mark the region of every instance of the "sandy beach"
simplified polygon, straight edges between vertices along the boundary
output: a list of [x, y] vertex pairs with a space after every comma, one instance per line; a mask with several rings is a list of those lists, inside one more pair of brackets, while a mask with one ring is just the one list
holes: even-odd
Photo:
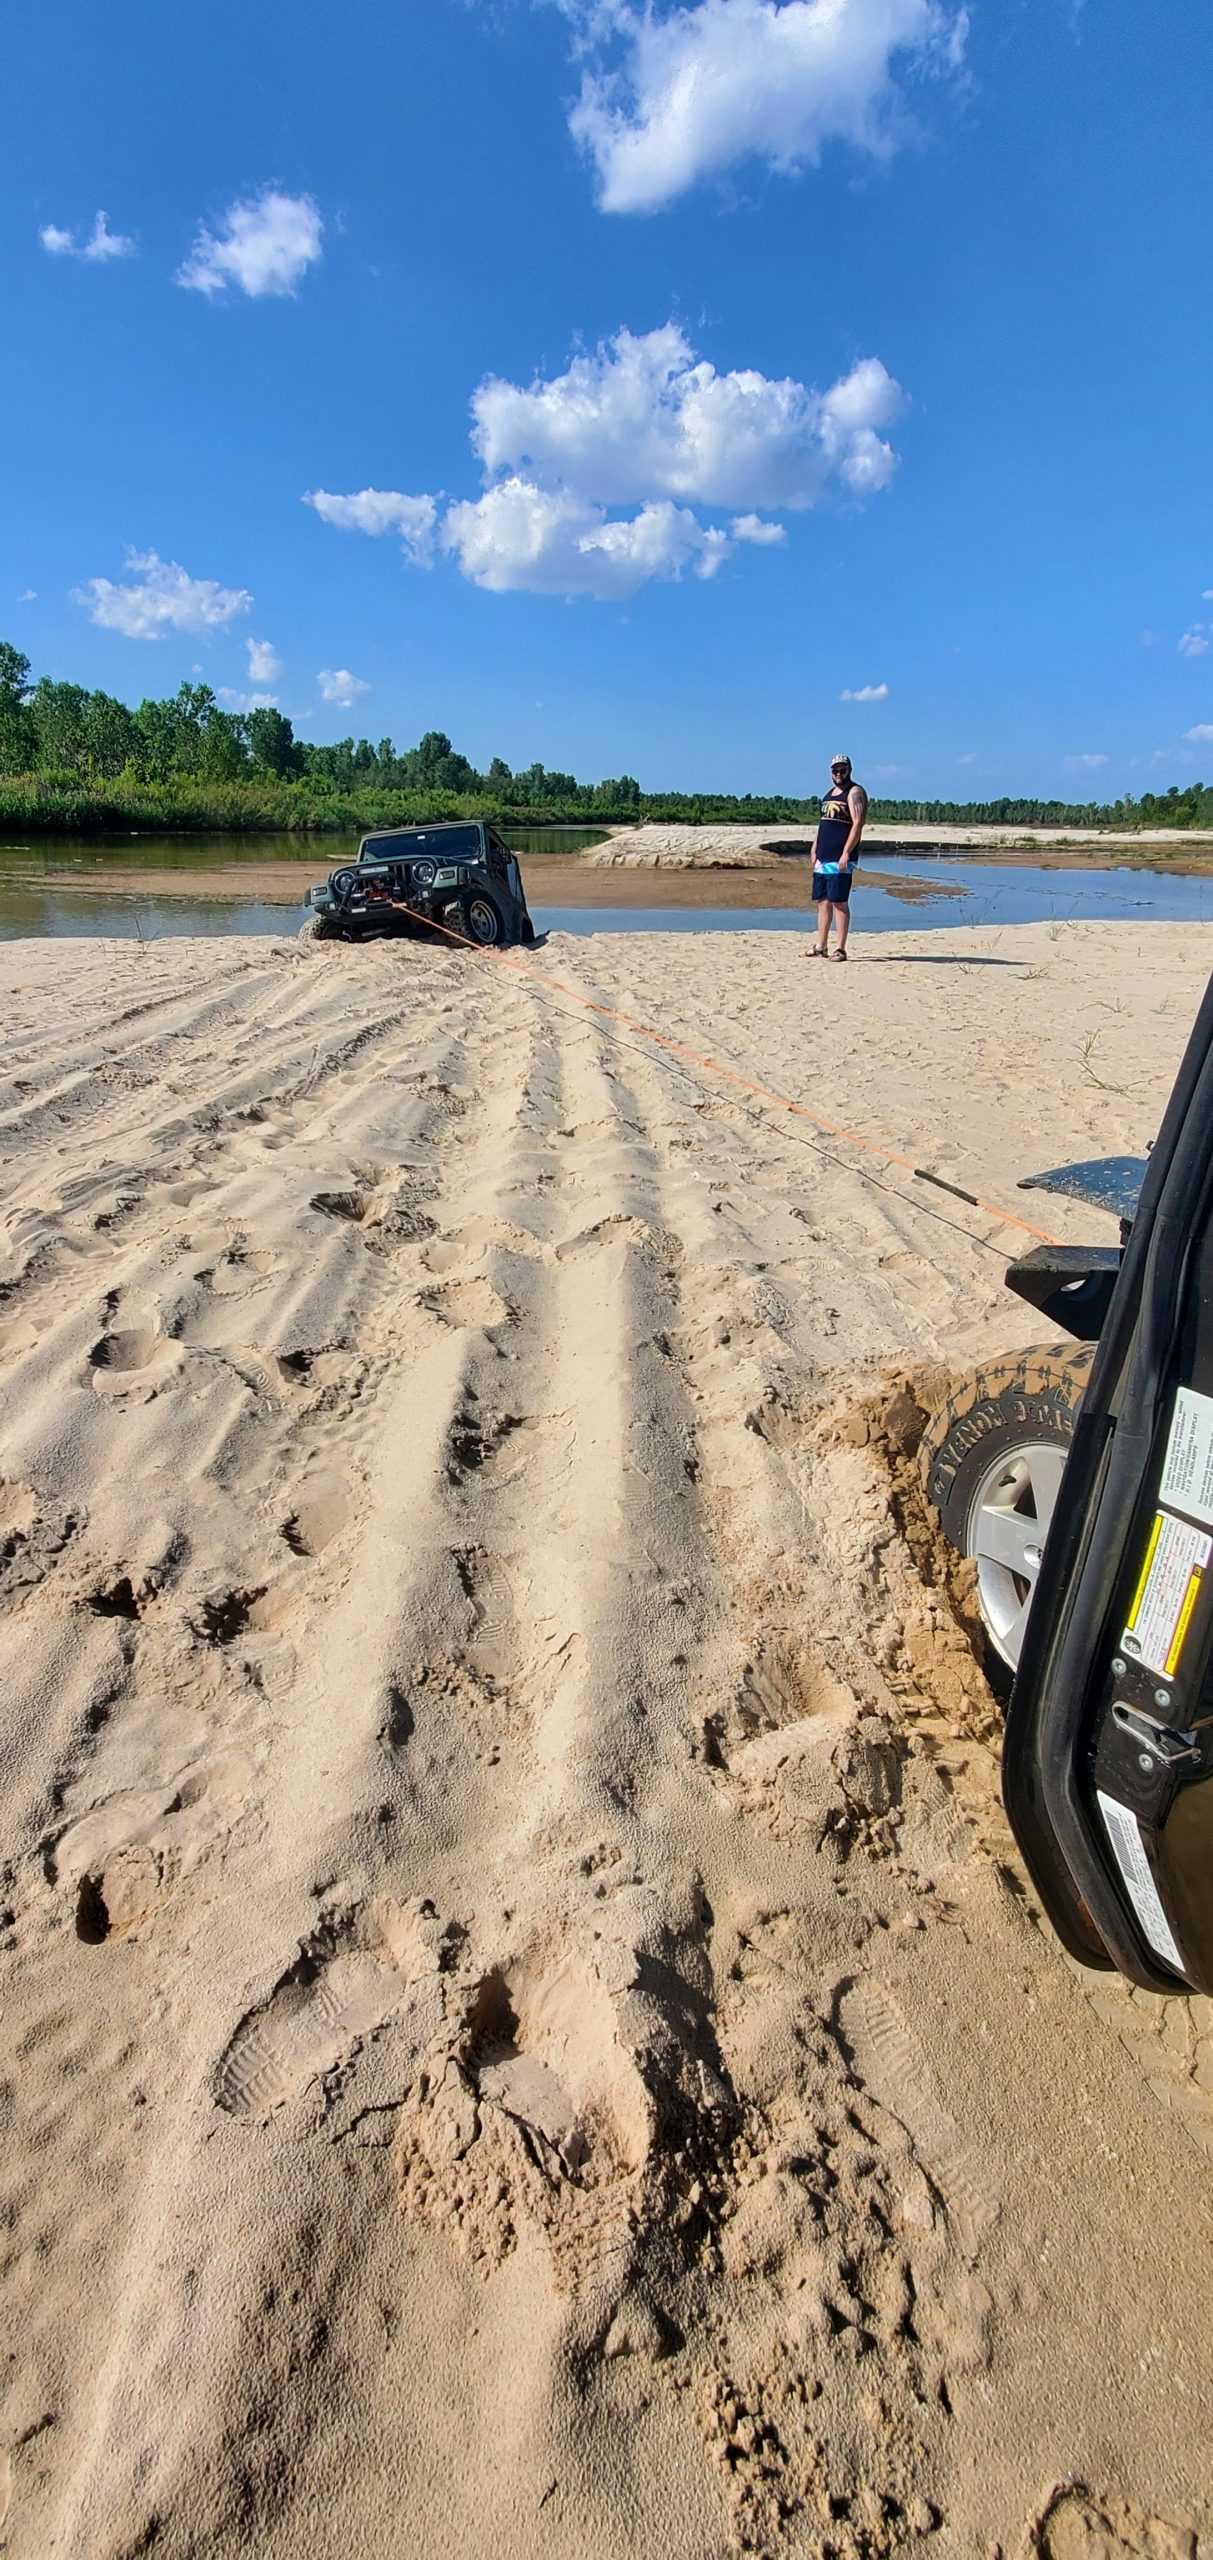
[[[1167, 868], [1192, 873], [1206, 872], [1213, 861], [1213, 838], [1195, 831], [1160, 829], [1124, 832], [974, 825], [956, 826], [887, 822], [873, 816], [867, 826], [861, 859], [864, 870], [882, 855], [980, 856], [984, 861], [1047, 868], [1165, 864]], [[815, 825], [783, 821], [761, 825], [649, 823], [611, 830], [609, 840], [584, 857], [594, 870], [694, 872], [700, 869], [761, 870], [790, 857], [810, 857]]]
[[[909, 2551], [960, 2560], [1197, 2560], [1213, 2530], [1210, 2445], [1213, 2003], [1159, 2002], [1073, 1968], [1040, 1920], [998, 1804], [996, 1707], [978, 1663], [971, 1596], [920, 1498], [915, 1452], [925, 1413], [969, 1363], [1051, 1337], [1001, 1282], [1027, 1221], [1067, 1240], [1115, 1241], [1112, 1221], [1015, 1186], [1034, 1169], [1147, 1144], [1213, 963], [1213, 928], [1080, 924], [865, 935], [851, 965], [814, 969], [793, 934], [554, 936], [534, 956], [267, 940], [19, 941], [0, 949], [0, 1636], [4, 2098], [0, 2547], [15, 2560], [422, 2560], [878, 2560]], [[981, 1197], [985, 1212], [915, 1180], [908, 1164]]]

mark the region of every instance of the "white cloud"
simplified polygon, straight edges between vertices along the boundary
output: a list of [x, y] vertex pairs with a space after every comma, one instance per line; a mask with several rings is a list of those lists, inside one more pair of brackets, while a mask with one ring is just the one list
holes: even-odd
[[1195, 623], [1181, 635], [1178, 644], [1178, 652], [1188, 657], [1194, 657], [1207, 653], [1210, 647], [1210, 642], [1202, 624]]
[[786, 527], [779, 523], [765, 519], [753, 512], [733, 518], [730, 530], [734, 541], [752, 544], [761, 547], [769, 547], [786, 543], [787, 537]]
[[1202, 591], [1202, 600], [1213, 601], [1213, 588]]
[[426, 565], [431, 557], [437, 512], [436, 500], [429, 495], [411, 496], [398, 492], [369, 488], [347, 495], [336, 495], [320, 489], [305, 493], [304, 500], [323, 520], [345, 530], [358, 530], [375, 537], [394, 531], [399, 533], [407, 556], [418, 565]]
[[728, 547], [728, 535], [719, 528], [702, 527], [693, 512], [664, 499], [643, 508], [632, 519], [608, 519], [604, 508], [568, 490], [547, 491], [516, 475], [492, 487], [477, 501], [456, 503], [448, 509], [441, 534], [444, 547], [454, 552], [465, 577], [490, 592], [527, 591], [572, 596], [585, 594], [603, 600], [626, 596], [650, 578], [677, 578], [687, 566], [702, 578], [713, 575]]
[[347, 669], [321, 670], [316, 678], [324, 702], [349, 708], [373, 689], [370, 684], [357, 678]]
[[276, 696], [260, 692], [243, 692], [219, 686], [216, 697], [226, 710], [238, 714], [245, 714], [261, 708], [278, 708]]
[[214, 581], [194, 579], [178, 564], [162, 561], [154, 551], [144, 554], [128, 552], [128, 566], [134, 574], [125, 585], [95, 576], [72, 593], [72, 600], [85, 606], [93, 623], [132, 638], [157, 639], [169, 631], [195, 632], [222, 627], [250, 608], [253, 600], [249, 591], [226, 589]]
[[23, 604], [37, 600], [37, 591], [30, 589], [26, 589], [17, 597], [17, 602]]
[[655, 7], [638, 0], [561, 0], [590, 62], [569, 125], [598, 172], [598, 202], [605, 212], [653, 211], [699, 181], [755, 154], [782, 171], [819, 160], [824, 145], [838, 140], [872, 156], [888, 155], [908, 121], [896, 74], [957, 67], [967, 35], [967, 14], [931, 0], [692, 0], [692, 5]]
[[971, 765], [977, 761], [977, 751], [968, 751], [959, 757], [958, 762], [963, 766], [967, 766]]
[[275, 683], [282, 675], [282, 665], [276, 651], [271, 643], [249, 637], [245, 644], [248, 655], [250, 682], [255, 686]]
[[890, 688], [888, 684], [883, 682], [878, 685], [868, 685], [855, 689], [843, 689], [840, 695], [841, 701], [854, 703], [872, 703], [881, 702], [889, 698]]
[[95, 217], [92, 233], [78, 246], [73, 232], [52, 224], [44, 226], [40, 233], [42, 244], [50, 254], [76, 256], [92, 262], [104, 262], [135, 254], [135, 240], [109, 231], [107, 214], [100, 209]]
[[1213, 744], [1213, 723], [1202, 723], [1189, 728], [1184, 734], [1187, 741], [1194, 744]]
[[217, 233], [200, 224], [192, 249], [176, 277], [180, 285], [212, 295], [235, 283], [249, 297], [293, 294], [308, 267], [320, 257], [324, 222], [311, 195], [291, 196], [269, 186], [252, 198], [231, 204]]
[[85, 259], [96, 262], [104, 262], [134, 254], [136, 245], [132, 238], [110, 232], [105, 211], [99, 211], [96, 216], [92, 233], [80, 252]]
[[[488, 484], [479, 498], [447, 504], [440, 520], [438, 500], [371, 488], [345, 496], [314, 489], [305, 500], [325, 521], [376, 535], [398, 531], [411, 560], [428, 565], [436, 537], [472, 582], [487, 588], [619, 598], [650, 578], [711, 577], [734, 545], [774, 546], [786, 540], [786, 528], [761, 510], [809, 508], [834, 490], [859, 501], [889, 484], [898, 458], [880, 433], [901, 407], [903, 394], [877, 358], [864, 359], [824, 393], [751, 370], [722, 373], [697, 358], [682, 329], [672, 324], [640, 337], [624, 330], [554, 378], [525, 388], [491, 376], [472, 399], [472, 442]], [[729, 527], [703, 522], [695, 507], [735, 510]]]
[[820, 499], [832, 479], [857, 496], [882, 488], [893, 477], [898, 457], [876, 432], [895, 418], [904, 396], [877, 358], [864, 359], [822, 395], [791, 379], [773, 380], [752, 369], [720, 374], [710, 362], [698, 361], [682, 330], [672, 323], [640, 337], [624, 329], [593, 354], [576, 357], [563, 374], [525, 389], [490, 376], [474, 394], [472, 440], [488, 476], [520, 469], [542, 486], [567, 485], [610, 505], [663, 497], [741, 508], [806, 507]]
[[1076, 772], [1093, 771], [1108, 764], [1110, 758], [1104, 753], [1078, 753], [1064, 757], [1064, 763], [1066, 770]]

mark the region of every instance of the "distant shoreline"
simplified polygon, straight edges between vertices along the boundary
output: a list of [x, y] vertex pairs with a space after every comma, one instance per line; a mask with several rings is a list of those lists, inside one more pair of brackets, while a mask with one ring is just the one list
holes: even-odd
[[[524, 854], [523, 865], [533, 903], [587, 908], [722, 907], [799, 910], [810, 902], [808, 840], [804, 852], [765, 860], [603, 863], [591, 855]], [[309, 857], [226, 859], [194, 868], [132, 863], [128, 853], [90, 856], [87, 869], [8, 861], [0, 843], [0, 888], [235, 902], [253, 900], [300, 909], [307, 890], [341, 861], [339, 850], [326, 844]], [[929, 867], [974, 857], [985, 867], [1064, 871], [1111, 869], [1163, 871], [1174, 876], [1213, 876], [1213, 841], [1159, 861], [1154, 846], [1141, 854], [1106, 843], [1088, 853], [1053, 846], [1029, 850], [970, 842], [895, 844], [883, 834], [861, 865], [861, 876], [910, 906], [939, 890]], [[913, 868], [884, 867], [881, 857], [914, 855]]]

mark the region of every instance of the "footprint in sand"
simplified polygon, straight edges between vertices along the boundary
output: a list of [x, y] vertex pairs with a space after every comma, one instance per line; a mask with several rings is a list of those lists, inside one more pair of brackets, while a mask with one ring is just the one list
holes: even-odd
[[631, 1243], [655, 1246], [659, 1241], [653, 1228], [645, 1221], [623, 1213], [615, 1213], [602, 1218], [589, 1227], [579, 1231], [556, 1247], [556, 1258], [561, 1262], [596, 1253], [612, 1245]]
[[325, 1394], [344, 1385], [359, 1374], [359, 1363], [356, 1355], [344, 1350], [305, 1346], [270, 1356], [279, 1384], [285, 1388], [316, 1391]]
[[45, 1506], [32, 1489], [20, 1481], [0, 1479], [0, 1596], [9, 1602], [41, 1582], [79, 1524], [75, 1515]]
[[130, 1391], [152, 1393], [181, 1367], [184, 1355], [182, 1345], [149, 1326], [136, 1326], [107, 1332], [93, 1345], [89, 1358], [96, 1392], [112, 1397]]
[[453, 1559], [461, 1588], [471, 1612], [471, 1624], [464, 1642], [464, 1652], [475, 1673], [492, 1683], [508, 1681], [517, 1660], [513, 1587], [508, 1570], [497, 1557], [479, 1548], [454, 1551]]
[[280, 1267], [282, 1258], [274, 1252], [262, 1249], [252, 1250], [234, 1247], [211, 1271], [209, 1284], [212, 1294], [219, 1296], [238, 1296], [244, 1294]]
[[51, 1879], [74, 1895], [77, 1937], [93, 1947], [130, 1935], [152, 1918], [179, 1880], [212, 1842], [229, 1834], [247, 1799], [253, 1765], [239, 1752], [191, 1765], [161, 1788], [131, 1788], [91, 1807], [65, 1830], [55, 1844], [50, 1862]]
[[227, 2113], [247, 2122], [262, 2120], [342, 2062], [361, 2043], [387, 2023], [413, 1986], [438, 1974], [441, 1932], [427, 1904], [397, 1905], [385, 1901], [372, 1904], [349, 1920], [326, 1926], [307, 1945], [264, 2005], [250, 2012], [237, 2029], [220, 2064], [215, 2085], [216, 2101]]
[[375, 1204], [374, 1191], [352, 1188], [336, 1191], [321, 1191], [312, 1196], [310, 1203], [311, 1208], [327, 1216], [359, 1226], [366, 1224], [370, 1218]]
[[497, 1487], [541, 1464], [549, 1486], [570, 1470], [573, 1430], [568, 1416], [524, 1416], [483, 1406], [470, 1388], [448, 1431], [444, 1466], [448, 1480], [456, 1486], [474, 1474], [483, 1483]]
[[468, 1245], [463, 1235], [452, 1238], [437, 1237], [427, 1244], [422, 1260], [425, 1270], [435, 1278], [444, 1278], [453, 1271], [457, 1271], [468, 1260]]
[[482, 1274], [423, 1292], [421, 1303], [444, 1323], [454, 1327], [490, 1329], [514, 1320], [514, 1312]]
[[339, 1536], [348, 1523], [351, 1511], [350, 1490], [347, 1481], [337, 1473], [319, 1472], [305, 1480], [292, 1512], [282, 1526], [281, 1534], [294, 1554], [304, 1556], [318, 1556]]
[[13, 1355], [34, 1347], [38, 1339], [36, 1328], [28, 1319], [15, 1317], [0, 1323], [0, 1356]]
[[264, 1632], [273, 1625], [277, 1612], [274, 1601], [265, 1585], [235, 1588], [209, 1595], [201, 1601], [194, 1624], [194, 1632], [206, 1642], [220, 1646], [229, 1645], [247, 1631]]
[[1119, 2497], [1095, 2497], [1082, 2485], [1067, 2483], [1054, 2490], [1043, 2512], [1033, 2522], [1026, 2541], [1015, 2554], [1015, 2560], [1028, 2560], [1028, 2555], [1040, 2555], [1040, 2560], [1197, 2560], [1198, 2538], [1195, 2530], [1182, 2522], [1151, 2517], [1129, 2500]]
[[939, 2097], [926, 2057], [883, 1984], [857, 1981], [843, 1988], [836, 2007], [841, 2038], [857, 2076], [882, 2106], [899, 2121], [910, 2138], [921, 2165], [941, 2197], [965, 2257], [975, 2259], [982, 2239], [998, 2218], [999, 2205], [978, 2167], [966, 2153], [956, 2124]]
[[452, 2043], [449, 2027], [440, 2048], [428, 2055], [402, 2116], [396, 2154], [404, 2209], [454, 2235], [468, 2255], [493, 2265], [509, 2252], [527, 2220], [547, 2228], [557, 2246], [593, 2264], [601, 2249], [617, 2249], [631, 2181], [651, 2152], [655, 2112], [637, 2063], [618, 2039], [615, 2005], [595, 1974], [568, 1962], [552, 1971], [498, 1967], [461, 1985], [463, 2020]]

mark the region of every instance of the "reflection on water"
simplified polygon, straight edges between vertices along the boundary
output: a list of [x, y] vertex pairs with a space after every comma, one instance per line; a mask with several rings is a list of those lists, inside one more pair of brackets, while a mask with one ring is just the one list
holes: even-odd
[[0, 879], [25, 871], [40, 874], [73, 874], [84, 880], [99, 870], [208, 870], [231, 863], [314, 862], [317, 877], [357, 850], [357, 837], [312, 837], [301, 834], [152, 834], [135, 832], [110, 835], [37, 837], [19, 842], [0, 841]]
[[[879, 872], [861, 874], [852, 894], [852, 932], [885, 931], [912, 932], [947, 926], [996, 926], [1041, 922], [1062, 925], [1073, 920], [1213, 922], [1213, 876], [1184, 876], [1156, 870], [1038, 870], [980, 862], [948, 862], [945, 875], [926, 880], [909, 868], [903, 879], [895, 862], [882, 854]], [[532, 910], [537, 927], [571, 932], [769, 930], [812, 931], [816, 914], [809, 901], [806, 865], [805, 903], [801, 909], [649, 907], [615, 909], [545, 908], [532, 892]], [[890, 887], [880, 885], [884, 873], [890, 874]]]
[[[918, 880], [914, 902], [881, 885], [876, 874], [861, 877], [853, 895], [853, 931], [916, 932], [958, 923], [995, 927], [1028, 922], [1065, 923], [1085, 918], [1137, 922], [1213, 922], [1213, 877], [1187, 877], [1150, 870], [1049, 870], [949, 862], [946, 879]], [[19, 884], [8, 867], [6, 846], [0, 855], [0, 940], [34, 936], [152, 939], [198, 935], [293, 935], [302, 919], [302, 908], [259, 899], [230, 900], [103, 891], [58, 878], [52, 885]], [[809, 932], [816, 920], [806, 894], [804, 906], [792, 909], [647, 905], [599, 907], [545, 906], [534, 870], [531, 877], [532, 910], [537, 930], [573, 933], [767, 931]], [[41, 846], [36, 861], [41, 874], [51, 867]], [[881, 873], [890, 868], [890, 856], [881, 856]], [[205, 860], [214, 867], [213, 839]], [[618, 892], [621, 875], [612, 875], [612, 890]]]
[[[901, 904], [896, 918], [886, 912], [879, 919], [882, 929], [908, 924], [1065, 922], [1070, 920], [1213, 922], [1213, 875], [1184, 876], [1164, 869], [1096, 868], [1041, 868], [976, 860], [951, 862], [933, 883], [930, 902], [916, 900], [910, 912]], [[881, 855], [877, 871], [861, 877], [855, 896], [855, 927], [878, 922], [867, 903], [877, 895], [886, 911], [895, 903], [878, 889], [879, 873], [914, 879], [913, 861]]]
[[55, 888], [18, 888], [0, 884], [0, 940], [35, 937], [152, 940], [166, 937], [289, 934], [298, 929], [299, 911], [259, 900], [224, 901], [176, 896], [159, 898]]

